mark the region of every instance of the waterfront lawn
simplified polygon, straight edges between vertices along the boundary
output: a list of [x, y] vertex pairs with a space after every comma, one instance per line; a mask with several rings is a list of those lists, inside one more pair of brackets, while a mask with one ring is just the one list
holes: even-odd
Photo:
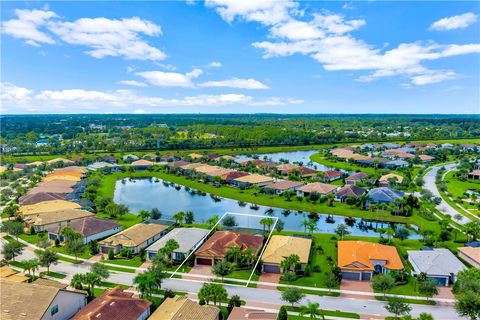
[[359, 165], [347, 163], [348, 162], [327, 159], [327, 158], [320, 153], [319, 153], [309, 156], [312, 161], [325, 166], [334, 168], [341, 169], [348, 171], [361, 171], [366, 173], [370, 175], [374, 175], [377, 174], [378, 170], [376, 168], [359, 166]]
[[122, 225], [123, 229], [123, 230], [142, 222], [141, 218], [136, 215], [129, 213], [127, 213], [115, 219], [113, 219], [107, 214], [102, 212], [96, 214], [97, 217], [116, 221], [118, 224]]

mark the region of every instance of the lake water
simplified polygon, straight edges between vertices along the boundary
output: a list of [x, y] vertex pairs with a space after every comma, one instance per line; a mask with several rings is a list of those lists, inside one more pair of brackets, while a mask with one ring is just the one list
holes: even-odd
[[258, 156], [259, 159], [263, 160], [265, 157], [271, 161], [276, 162], [280, 162], [281, 159], [285, 159], [292, 163], [296, 162], [298, 163], [302, 163], [304, 166], [312, 168], [316, 170], [324, 171], [332, 169], [328, 167], [311, 161], [310, 156], [319, 152], [318, 150], [308, 150], [304, 151], [281, 152], [271, 153], [265, 153], [249, 155], [239, 155], [238, 158], [244, 158], [254, 156]]
[[[230, 212], [257, 215], [274, 216], [279, 217], [285, 224], [284, 230], [299, 231], [304, 231], [300, 224], [308, 214], [295, 211], [286, 212], [282, 209], [258, 206], [258, 210], [252, 209], [249, 204], [242, 206], [236, 200], [221, 198], [216, 199], [207, 194], [196, 194], [182, 186], [174, 185], [160, 179], [153, 178], [149, 179], [123, 179], [116, 182], [114, 197], [116, 203], [127, 205], [132, 213], [138, 213], [141, 209], [150, 210], [157, 207], [163, 214], [163, 218], [167, 218], [180, 211], [193, 211], [197, 222], [203, 223], [210, 217], [216, 214], [221, 216], [226, 212]], [[389, 224], [364, 221], [357, 217], [354, 221], [342, 216], [336, 216], [320, 214], [317, 221], [318, 233], [333, 233], [337, 226], [342, 223], [350, 225], [349, 230], [353, 235], [376, 236], [375, 227], [388, 227]], [[271, 208], [273, 212], [265, 213]]]

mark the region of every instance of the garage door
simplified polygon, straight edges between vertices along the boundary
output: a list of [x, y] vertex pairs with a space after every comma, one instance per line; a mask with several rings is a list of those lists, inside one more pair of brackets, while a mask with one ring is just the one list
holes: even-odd
[[202, 258], [197, 258], [196, 261], [197, 264], [202, 265], [212, 265], [212, 259]]
[[437, 283], [437, 284], [442, 286], [446, 286], [446, 282], [447, 280], [446, 278], [438, 277], [431, 277], [431, 279]]
[[342, 271], [342, 279], [349, 280], [360, 280], [360, 273], [356, 272], [354, 272]]
[[264, 272], [273, 273], [280, 273], [280, 269], [278, 265], [272, 265], [264, 264], [263, 266], [263, 270]]
[[366, 280], [371, 280], [372, 273], [368, 272], [362, 272], [362, 280], [368, 281]]

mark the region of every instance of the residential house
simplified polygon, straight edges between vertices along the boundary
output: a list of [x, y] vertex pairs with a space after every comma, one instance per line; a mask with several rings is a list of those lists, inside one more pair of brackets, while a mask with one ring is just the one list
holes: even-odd
[[474, 170], [469, 173], [468, 174], [468, 179], [480, 180], [480, 169], [476, 169]]
[[36, 232], [40, 232], [44, 231], [49, 228], [56, 226], [63, 227], [75, 220], [93, 216], [91, 212], [86, 211], [77, 209], [65, 209], [61, 210], [53, 211], [48, 212], [40, 213], [33, 215], [26, 216], [24, 219], [27, 228], [33, 226]]
[[447, 286], [454, 283], [457, 273], [463, 270], [467, 269], [462, 263], [450, 250], [443, 248], [433, 248], [435, 249], [423, 250], [411, 250], [407, 251], [408, 255], [408, 259], [414, 270], [412, 274], [417, 275], [421, 273], [425, 273], [429, 279], [434, 280], [438, 285]]
[[234, 180], [241, 177], [247, 176], [250, 174], [246, 172], [236, 171], [231, 171], [233, 172], [229, 172], [221, 176], [221, 179], [227, 183], [232, 184], [234, 184]]
[[254, 235], [231, 231], [216, 231], [195, 253], [195, 264], [204, 265], [212, 265], [219, 260], [223, 260], [227, 252], [230, 247], [237, 247], [244, 251], [251, 248], [256, 256], [257, 255], [263, 243], [264, 236], [258, 235]]
[[142, 159], [138, 160], [137, 160], [131, 163], [131, 166], [137, 170], [147, 170], [151, 168], [155, 163], [154, 162]]
[[271, 184], [275, 182], [275, 179], [271, 177], [263, 175], [255, 174], [251, 174], [244, 176], [234, 179], [233, 182], [236, 185], [240, 187], [244, 187], [255, 186], [263, 187], [267, 185]]
[[337, 191], [337, 186], [332, 185], [319, 182], [315, 182], [313, 183], [309, 183], [297, 189], [297, 195], [300, 196], [306, 197], [310, 195], [312, 193], [316, 193], [320, 195], [324, 196], [328, 194], [333, 194]]
[[454, 146], [454, 145], [450, 143], [443, 143], [442, 145], [441, 143], [441, 148], [446, 149], [455, 147]]
[[79, 181], [83, 178], [85, 174], [84, 173], [76, 172], [66, 172], [63, 171], [59, 172], [53, 172], [46, 175], [42, 180], [42, 181], [63, 180], [69, 180], [78, 182]]
[[151, 245], [146, 249], [148, 259], [153, 259], [159, 250], [165, 246], [168, 240], [172, 239], [178, 242], [179, 247], [172, 252], [171, 256], [172, 260], [176, 261], [180, 261], [185, 259], [192, 251], [194, 251], [202, 244], [210, 230], [198, 228], [175, 228], [166, 235]]
[[37, 204], [37, 203], [55, 200], [64, 200], [64, 198], [66, 194], [58, 193], [42, 192], [38, 192], [40, 193], [28, 194], [28, 193], [24, 195], [19, 198], [19, 203], [21, 206]]
[[295, 191], [299, 188], [306, 184], [305, 183], [300, 181], [281, 180], [283, 181], [278, 181], [272, 184], [266, 186], [262, 189], [268, 193], [281, 194], [286, 191]]
[[56, 158], [46, 161], [46, 164], [49, 165], [56, 165], [62, 163], [60, 164], [67, 165], [74, 164], [75, 162], [71, 160], [63, 158]]
[[465, 152], [471, 151], [475, 151], [475, 145], [468, 143], [462, 143], [464, 144], [460, 144], [461, 149]]
[[70, 320], [111, 320], [115, 319], [130, 320], [144, 320], [148, 318], [150, 314], [150, 309], [151, 303], [147, 300], [135, 298], [133, 296], [134, 294], [130, 292], [125, 292], [122, 287], [119, 286], [114, 288], [109, 289], [92, 301], [73, 316]]
[[392, 173], [390, 173], [385, 175], [384, 175], [379, 178], [379, 186], [382, 187], [389, 187], [392, 183], [393, 180], [394, 184], [399, 184], [403, 183], [404, 177], [400, 175]]
[[150, 317], [149, 320], [217, 320], [221, 319], [220, 310], [216, 307], [208, 305], [200, 305], [192, 300], [184, 296], [176, 296], [172, 298], [166, 298]]
[[480, 269], [480, 247], [472, 247], [464, 246], [466, 247], [462, 247], [458, 248], [458, 256], [472, 266], [478, 269]]
[[29, 205], [24, 205], [19, 207], [19, 213], [23, 216], [35, 215], [41, 213], [61, 210], [68, 209], [80, 209], [80, 204], [69, 201], [63, 200], [51, 200], [49, 201], [44, 201]]
[[[88, 217], [71, 221], [67, 226], [71, 228], [78, 233], [82, 235], [85, 244], [89, 243], [90, 241], [102, 239], [107, 237], [120, 231], [122, 226], [113, 221], [99, 218], [92, 216]], [[60, 242], [64, 241], [64, 237], [61, 234], [61, 232], [64, 227], [57, 226], [53, 226], [46, 229], [48, 233], [48, 237], [50, 240], [54, 240], [58, 239]]]
[[401, 199], [404, 197], [404, 193], [400, 191], [388, 188], [389, 187], [378, 187], [380, 188], [376, 188], [369, 190], [368, 195], [369, 199], [369, 203], [391, 203], [395, 201], [397, 199]]
[[212, 171], [209, 172], [205, 174], [208, 180], [214, 180], [212, 179], [217, 178], [221, 179], [221, 177], [229, 173], [234, 172], [237, 170], [225, 168], [219, 168], [219, 169]]
[[25, 283], [29, 281], [29, 278], [20, 274], [16, 271], [12, 269], [7, 265], [5, 265], [0, 267], [0, 279], [2, 280], [6, 280], [16, 282], [20, 282]]
[[281, 273], [281, 267], [280, 265], [283, 260], [293, 254], [299, 255], [300, 261], [299, 270], [304, 271], [305, 267], [308, 263], [312, 244], [312, 239], [307, 238], [291, 236], [273, 235], [270, 239], [265, 249], [261, 258], [262, 262], [262, 271], [270, 273]]
[[263, 310], [255, 309], [251, 309], [243, 307], [234, 307], [231, 312], [227, 320], [250, 320], [248, 319], [255, 320], [273, 320], [277, 319], [277, 313], [275, 312], [267, 312]]
[[205, 156], [203, 154], [195, 153], [192, 153], [188, 154], [188, 156], [189, 157], [193, 160], [196, 160], [201, 159]]
[[95, 162], [87, 166], [87, 169], [91, 171], [95, 171], [102, 170], [110, 173], [117, 172], [121, 169], [120, 168], [118, 165], [103, 161], [99, 162]]
[[390, 169], [403, 168], [407, 168], [409, 167], [409, 163], [407, 161], [399, 159], [395, 159], [397, 160], [392, 160], [385, 163], [385, 167], [386, 167]]
[[421, 161], [424, 162], [430, 162], [434, 160], [436, 158], [434, 157], [429, 155], [423, 154], [421, 154], [418, 156]]
[[341, 269], [342, 279], [349, 280], [371, 280], [374, 274], [379, 273], [387, 273], [393, 270], [402, 270], [404, 267], [399, 255], [395, 247], [381, 244], [363, 241], [338, 241], [338, 267]]
[[174, 153], [166, 153], [168, 154], [160, 155], [159, 157], [159, 161], [164, 162], [171, 162], [179, 160], [182, 158], [181, 155]]
[[101, 157], [102, 161], [104, 161], [112, 164], [116, 164], [117, 162], [117, 160], [115, 156], [111, 155], [106, 155]]
[[168, 232], [167, 226], [156, 224], [149, 224], [141, 223], [135, 225], [99, 242], [101, 252], [107, 254], [111, 248], [115, 254], [119, 253], [122, 248], [126, 248], [135, 254], [142, 248], [146, 247], [158, 240]]
[[137, 156], [132, 154], [127, 154], [129, 155], [122, 156], [123, 161], [128, 162], [130, 162], [135, 161], [141, 159]]
[[181, 168], [183, 166], [190, 164], [190, 162], [182, 160], [178, 160], [178, 161], [169, 162], [167, 165], [170, 167], [175, 168]]
[[65, 320], [69, 319], [77, 312], [86, 305], [87, 295], [84, 291], [62, 289], [57, 287], [37, 284], [33, 283], [27, 283], [4, 280], [0, 280], [1, 302], [1, 309], [0, 318], [3, 320], [15, 320], [22, 319], [35, 320], [46, 319]]
[[368, 174], [363, 172], [356, 172], [345, 178], [345, 184], [350, 185], [356, 185], [356, 183], [365, 179], [368, 177]]
[[153, 153], [148, 153], [150, 154], [145, 154], [142, 158], [150, 161], [157, 162], [159, 158], [159, 156], [157, 154]]
[[88, 172], [89, 171], [85, 168], [87, 167], [79, 166], [69, 166], [61, 168], [56, 168], [53, 172], [57, 173], [62, 172], [69, 172], [82, 173], [84, 174]]
[[46, 182], [48, 181], [38, 183], [37, 186], [31, 189], [26, 193], [29, 194], [33, 194], [41, 192], [60, 193], [67, 194], [73, 191], [73, 187], [78, 183], [76, 181], [62, 180], [55, 180]]
[[329, 182], [340, 179], [343, 177], [344, 173], [340, 171], [332, 170], [328, 170], [323, 172], [324, 176], [323, 181], [328, 182]]
[[342, 202], [344, 202], [348, 197], [352, 197], [357, 198], [361, 196], [367, 192], [367, 190], [363, 188], [350, 184], [348, 184], [343, 187], [337, 190], [336, 194], [336, 198]]

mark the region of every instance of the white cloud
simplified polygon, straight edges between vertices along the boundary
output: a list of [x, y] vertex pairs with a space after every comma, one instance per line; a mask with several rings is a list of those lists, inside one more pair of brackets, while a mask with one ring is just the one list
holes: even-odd
[[477, 21], [477, 15], [473, 13], [466, 13], [461, 15], [457, 15], [450, 17], [443, 18], [435, 22], [430, 26], [430, 30], [443, 31], [449, 30], [460, 29], [465, 28], [473, 24]]
[[214, 68], [218, 68], [222, 67], [222, 63], [221, 62], [213, 61], [210, 63], [209, 63], [207, 67]]
[[172, 72], [152, 71], [137, 72], [136, 75], [141, 77], [145, 79], [149, 83], [155, 86], [164, 87], [196, 87], [192, 80], [193, 79], [199, 77], [202, 73], [201, 69], [196, 68], [191, 71], [185, 74]]
[[23, 10], [17, 9], [15, 12], [17, 18], [2, 22], [2, 32], [16, 38], [25, 40], [25, 43], [34, 46], [39, 46], [42, 43], [52, 44], [56, 42], [47, 34], [39, 30], [39, 28], [45, 26], [50, 19], [57, 16], [54, 12], [50, 11], [36, 10]]
[[141, 109], [137, 109], [132, 113], [137, 114], [146, 114], [147, 112], [145, 110]]
[[210, 107], [234, 105], [255, 106], [278, 106], [296, 104], [304, 102], [299, 99], [275, 97], [261, 98], [256, 98], [249, 95], [235, 93], [212, 95], [199, 95], [187, 96], [179, 98], [167, 98], [156, 96], [143, 96], [131, 90], [99, 91], [93, 90], [75, 89], [53, 90], [44, 90], [35, 94], [32, 90], [5, 83], [2, 86], [1, 102], [2, 106], [17, 113], [25, 112], [33, 108], [43, 112], [56, 112], [61, 109], [64, 110], [74, 110], [79, 113], [86, 112], [105, 112], [106, 109], [113, 109], [117, 112], [132, 112], [129, 110], [136, 110], [137, 114], [141, 110], [145, 111], [149, 108], [202, 106]]
[[310, 20], [304, 18], [298, 7], [298, 3], [291, 1], [247, 1], [211, 0], [205, 5], [215, 8], [222, 18], [231, 23], [237, 17], [242, 18], [246, 21], [253, 21], [258, 22], [269, 28], [269, 41], [259, 41], [252, 44], [254, 47], [263, 50], [263, 58], [268, 58], [298, 54], [309, 56], [323, 65], [324, 69], [330, 71], [367, 71], [371, 74], [359, 76], [358, 81], [371, 81], [381, 78], [397, 76], [409, 79], [413, 85], [421, 85], [448, 80], [456, 77], [455, 72], [450, 70], [430, 70], [424, 66], [422, 62], [437, 60], [442, 58], [480, 52], [480, 44], [448, 45], [440, 45], [430, 42], [401, 43], [395, 48], [390, 49], [378, 48], [349, 34], [367, 24], [365, 20], [359, 19], [348, 20], [342, 15], [325, 11], [313, 14]]
[[200, 87], [225, 87], [241, 89], [268, 89], [269, 87], [261, 82], [257, 80], [253, 79], [245, 79], [231, 78], [226, 80], [220, 81], [209, 81], [199, 84]]
[[52, 11], [38, 10], [14, 10], [18, 18], [2, 22], [2, 32], [16, 38], [24, 39], [27, 44], [37, 46], [43, 43], [52, 44], [56, 42], [53, 38], [53, 34], [68, 44], [85, 46], [90, 49], [85, 52], [95, 58], [103, 58], [109, 56], [129, 59], [158, 61], [166, 58], [166, 54], [160, 50], [152, 46], [142, 39], [140, 35], [153, 36], [158, 36], [162, 34], [160, 25], [136, 17], [119, 19], [110, 19], [102, 17], [96, 18], [83, 18], [73, 21], [64, 21]]
[[144, 83], [139, 81], [133, 80], [122, 80], [117, 82], [120, 84], [129, 86], [140, 87], [145, 87], [148, 85]]

